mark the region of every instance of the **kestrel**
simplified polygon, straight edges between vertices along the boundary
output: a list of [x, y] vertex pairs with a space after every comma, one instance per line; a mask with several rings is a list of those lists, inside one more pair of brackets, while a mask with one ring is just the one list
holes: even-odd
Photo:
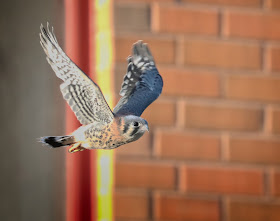
[[152, 55], [147, 45], [141, 41], [136, 42], [133, 46], [132, 51], [132, 55], [128, 57], [128, 63], [127, 72], [124, 77], [120, 92], [121, 97], [113, 111], [109, 107], [98, 85], [89, 78], [64, 52], [59, 45], [52, 29], [45, 28], [41, 24], [40, 42], [46, 54], [46, 58], [57, 76], [64, 81], [60, 86], [63, 96], [82, 125], [70, 135], [62, 136], [47, 136], [40, 139], [42, 143], [54, 148], [68, 146], [70, 147], [69, 152], [71, 153], [88, 149], [113, 149], [125, 144], [138, 140], [149, 129], [147, 121], [140, 117], [143, 112], [152, 102], [158, 98], [162, 91], [163, 83], [162, 78], [157, 69]]

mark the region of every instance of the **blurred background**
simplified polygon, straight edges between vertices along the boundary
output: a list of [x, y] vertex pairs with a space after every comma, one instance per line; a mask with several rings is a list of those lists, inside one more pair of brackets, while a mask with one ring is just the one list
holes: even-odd
[[[148, 43], [156, 60], [158, 68], [164, 80], [164, 87], [162, 96], [146, 110], [143, 117], [148, 119], [151, 131], [138, 141], [115, 150], [115, 206], [114, 213], [116, 221], [149, 221], [153, 220], [180, 221], [280, 221], [280, 74], [280, 0], [114, 0], [115, 81], [115, 95], [117, 100], [120, 87], [126, 68], [126, 57], [130, 54], [131, 46], [135, 41], [141, 39]], [[20, 1], [3, 1], [0, 11], [0, 37], [1, 145], [0, 220], [65, 220], [65, 150], [50, 150], [37, 143], [36, 138], [46, 135], [59, 135], [64, 133], [64, 111], [65, 103], [59, 91], [59, 82], [47, 63], [39, 42], [39, 25], [48, 21], [55, 27], [57, 38], [63, 47], [64, 39], [64, 2], [60, 0], [34, 0]]]

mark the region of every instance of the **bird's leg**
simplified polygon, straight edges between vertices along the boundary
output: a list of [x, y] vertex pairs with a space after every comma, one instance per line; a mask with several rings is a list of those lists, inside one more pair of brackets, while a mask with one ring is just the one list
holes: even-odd
[[81, 147], [82, 142], [78, 142], [74, 144], [73, 144], [69, 150], [67, 151], [70, 153], [72, 153], [85, 150], [85, 148]]

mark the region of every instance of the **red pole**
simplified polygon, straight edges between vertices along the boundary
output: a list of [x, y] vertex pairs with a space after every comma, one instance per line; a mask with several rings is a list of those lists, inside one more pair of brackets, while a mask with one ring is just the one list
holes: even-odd
[[[94, 174], [95, 168], [95, 159], [94, 152], [90, 151], [86, 151], [82, 152], [77, 152], [73, 154], [66, 153], [66, 221], [89, 221], [94, 219], [96, 213], [95, 198], [95, 178]], [[89, 18], [89, 0], [65, 0], [65, 46], [67, 55], [86, 73], [89, 73], [90, 67], [90, 55]], [[80, 126], [80, 125], [73, 113], [67, 105], [66, 112], [66, 130], [67, 134], [71, 133]]]

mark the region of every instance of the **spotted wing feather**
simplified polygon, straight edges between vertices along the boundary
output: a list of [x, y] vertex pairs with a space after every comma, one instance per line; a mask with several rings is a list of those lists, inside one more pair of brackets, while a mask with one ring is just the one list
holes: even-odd
[[113, 112], [118, 115], [123, 115], [132, 114], [140, 117], [142, 113], [161, 93], [163, 85], [162, 77], [160, 75], [155, 65], [154, 59], [147, 45], [142, 42], [143, 41], [139, 41], [133, 45], [132, 56], [128, 56], [128, 67], [127, 72], [124, 78], [120, 92], [121, 98], [115, 108]]
[[85, 125], [93, 122], [97, 122], [108, 123], [112, 121], [114, 116], [103, 95], [98, 85], [94, 83], [91, 79], [87, 77], [63, 51], [59, 45], [54, 34], [53, 29], [50, 31], [48, 24], [46, 30], [41, 24], [40, 42], [47, 56], [46, 58], [48, 62], [51, 66], [57, 76], [65, 82], [60, 85], [61, 91], [65, 100], [66, 100], [80, 122]]

